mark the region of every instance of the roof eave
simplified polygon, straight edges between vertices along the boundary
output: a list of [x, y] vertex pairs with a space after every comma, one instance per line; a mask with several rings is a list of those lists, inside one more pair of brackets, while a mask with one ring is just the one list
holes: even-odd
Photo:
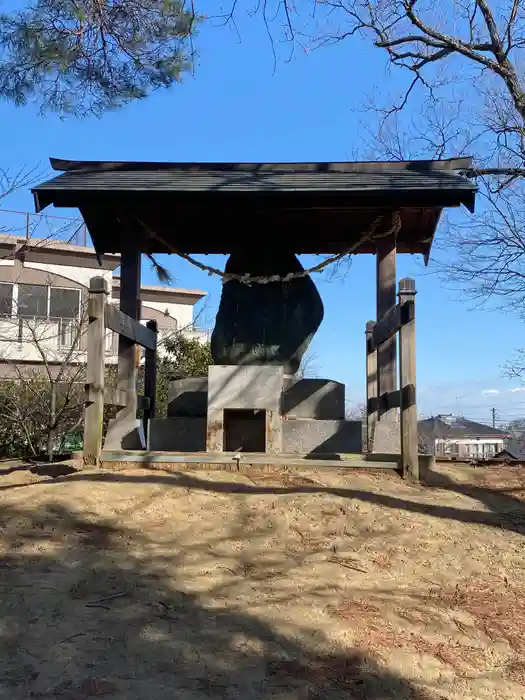
[[[471, 214], [475, 214], [475, 198], [479, 188], [476, 186], [470, 190], [462, 190], [459, 204], [464, 206]], [[431, 249], [433, 244], [436, 231], [442, 211], [442, 209], [436, 222], [436, 226], [433, 233], [432, 238], [428, 246], [428, 249], [423, 253], [424, 265], [428, 266], [430, 258]]]
[[47, 192], [36, 188], [32, 188], [31, 191], [33, 195], [35, 210], [36, 214], [40, 213], [49, 206], [53, 204], [53, 197], [51, 192]]
[[[222, 192], [219, 196], [239, 199], [272, 197], [277, 199], [289, 197], [308, 198], [314, 197], [343, 199], [348, 197], [348, 208], [359, 206], [355, 201], [361, 201], [363, 207], [372, 207], [378, 204], [376, 200], [383, 200], [386, 206], [393, 206], [396, 199], [400, 202], [399, 207], [446, 208], [464, 206], [472, 213], [474, 212], [475, 194], [477, 189], [446, 190], [433, 188], [391, 190], [387, 191], [360, 189], [341, 189], [325, 190], [313, 189], [236, 191]], [[214, 191], [201, 191], [165, 190], [161, 191], [124, 189], [120, 190], [92, 189], [68, 189], [61, 187], [54, 189], [49, 186], [53, 181], [49, 181], [32, 189], [36, 212], [39, 213], [51, 205], [59, 208], [80, 207], [92, 204], [94, 197], [107, 203], [120, 204], [132, 198], [163, 198], [177, 196], [215, 198], [219, 193]]]
[[189, 168], [206, 166], [226, 170], [255, 170], [260, 171], [277, 169], [286, 170], [295, 170], [299, 168], [306, 170], [322, 169], [333, 172], [350, 172], [357, 169], [394, 170], [449, 171], [467, 172], [471, 170], [473, 161], [472, 157], [467, 156], [438, 160], [388, 161], [363, 161], [315, 162], [271, 162], [267, 163], [202, 161], [198, 162], [162, 162], [112, 161], [77, 161], [55, 158], [50, 158], [50, 163], [53, 170], [63, 172], [69, 172], [77, 170], [102, 169], [110, 170], [115, 169], [129, 168], [158, 169], [163, 168], [174, 169], [182, 167]]

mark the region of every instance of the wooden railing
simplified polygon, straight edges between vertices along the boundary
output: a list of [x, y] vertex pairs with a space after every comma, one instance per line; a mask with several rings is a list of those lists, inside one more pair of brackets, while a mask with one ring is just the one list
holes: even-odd
[[[86, 398], [84, 432], [84, 462], [98, 466], [102, 449], [104, 405], [112, 405], [122, 410], [136, 407], [143, 409], [144, 433], [147, 431], [149, 420], [155, 416], [156, 382], [157, 321], [151, 319], [145, 326], [108, 303], [109, 288], [104, 277], [93, 277], [90, 281], [88, 304], [88, 332]], [[105, 388], [105, 372], [106, 328], [119, 335], [119, 356], [121, 345], [125, 346], [125, 350], [136, 350], [137, 345], [145, 347], [144, 388], [144, 396], [137, 401], [136, 390], [136, 360], [131, 372], [127, 355], [123, 364], [119, 360], [117, 389]], [[121, 339], [125, 339], [125, 343], [120, 343]]]
[[[366, 323], [367, 423], [367, 445], [369, 452], [373, 451], [375, 433], [378, 421], [385, 412], [393, 408], [400, 408], [401, 456], [403, 476], [416, 480], [419, 478], [418, 437], [416, 395], [415, 291], [415, 280], [408, 278], [400, 280], [398, 288], [398, 303], [387, 311], [377, 322], [370, 321]], [[380, 377], [381, 369], [378, 365], [378, 348], [399, 332], [399, 391], [381, 393]]]

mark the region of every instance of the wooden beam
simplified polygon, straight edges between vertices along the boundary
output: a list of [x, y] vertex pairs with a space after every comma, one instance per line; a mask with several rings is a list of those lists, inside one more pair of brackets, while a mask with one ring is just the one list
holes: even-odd
[[414, 481], [419, 481], [419, 450], [418, 427], [416, 397], [416, 339], [415, 316], [415, 300], [416, 290], [414, 280], [406, 278], [399, 281], [399, 302], [403, 309], [404, 322], [400, 330], [400, 374], [401, 416], [401, 450], [403, 475]]
[[90, 279], [88, 303], [88, 340], [87, 355], [86, 398], [84, 425], [83, 457], [86, 464], [99, 466], [102, 447], [103, 427], [104, 395], [105, 325], [104, 326], [105, 309], [109, 292], [108, 285], [104, 277], [97, 276]]
[[105, 310], [106, 318], [106, 325], [108, 328], [129, 340], [142, 346], [149, 350], [156, 350], [157, 335], [149, 328], [142, 325], [139, 321], [132, 318], [114, 306], [107, 305]]
[[372, 342], [375, 348], [379, 348], [379, 346], [391, 339], [399, 330], [401, 326], [401, 307], [397, 304], [390, 308], [375, 324], [375, 325], [372, 337]]
[[377, 351], [373, 342], [373, 336], [375, 324], [373, 321], [368, 321], [366, 325], [366, 429], [366, 447], [368, 452], [372, 452], [373, 448], [374, 432], [377, 419], [378, 402], [377, 385]]
[[[377, 318], [382, 319], [396, 304], [396, 241], [393, 235], [378, 240], [377, 245]], [[378, 395], [393, 392], [397, 387], [397, 337], [391, 337], [378, 348], [377, 356], [378, 372]], [[377, 418], [381, 420], [381, 407]], [[388, 413], [394, 415], [390, 410]]]
[[401, 405], [400, 390], [396, 390], [392, 392], [386, 392], [378, 397], [378, 408], [384, 412], [392, 409], [399, 409]]

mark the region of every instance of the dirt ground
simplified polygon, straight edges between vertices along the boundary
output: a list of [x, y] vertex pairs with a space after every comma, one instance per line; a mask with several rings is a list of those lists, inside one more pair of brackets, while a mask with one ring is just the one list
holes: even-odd
[[53, 477], [5, 463], [0, 466], [0, 545], [2, 550], [0, 616], [0, 698], [82, 700], [101, 697], [117, 700], [263, 700], [369, 700], [412, 699], [524, 700], [525, 689], [525, 468], [441, 469], [429, 487], [412, 487], [394, 474], [310, 470], [301, 474], [269, 475], [254, 470], [246, 474], [204, 471], [168, 473], [163, 471], [77, 472], [59, 467]]

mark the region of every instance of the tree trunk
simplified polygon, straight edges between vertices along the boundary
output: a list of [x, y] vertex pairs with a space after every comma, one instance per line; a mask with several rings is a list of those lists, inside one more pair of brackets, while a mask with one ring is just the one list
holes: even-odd
[[48, 461], [53, 462], [53, 449], [56, 426], [55, 428], [56, 412], [57, 390], [56, 382], [51, 382], [51, 388], [49, 414], [48, 436], [47, 445]]

